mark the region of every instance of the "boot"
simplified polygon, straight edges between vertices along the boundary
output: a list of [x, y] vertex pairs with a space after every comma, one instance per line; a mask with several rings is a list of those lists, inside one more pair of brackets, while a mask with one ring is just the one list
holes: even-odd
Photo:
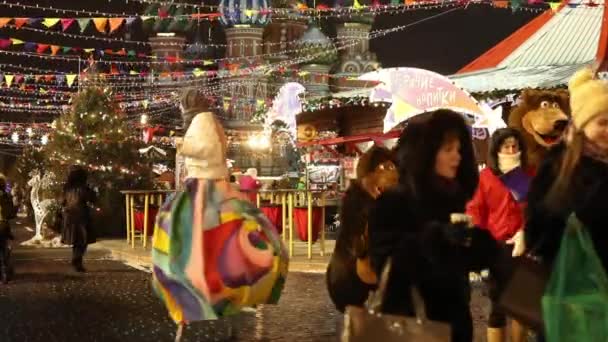
[[527, 332], [528, 334], [527, 328], [517, 321], [512, 319], [511, 324], [511, 342], [526, 342], [527, 340]]
[[75, 271], [81, 273], [87, 272], [83, 265], [83, 261], [82, 258], [74, 258], [72, 261], [72, 265]]
[[487, 331], [487, 341], [490, 342], [505, 342], [505, 329], [503, 328], [488, 328]]

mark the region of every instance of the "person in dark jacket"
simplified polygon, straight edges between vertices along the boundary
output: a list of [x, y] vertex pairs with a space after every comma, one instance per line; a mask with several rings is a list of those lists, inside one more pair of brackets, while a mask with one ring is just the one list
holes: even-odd
[[10, 277], [11, 270], [10, 263], [10, 255], [11, 251], [10, 242], [14, 237], [11, 229], [10, 220], [16, 217], [16, 211], [10, 195], [6, 190], [6, 180], [0, 176], [0, 280], [5, 284], [7, 283]]
[[526, 233], [526, 244], [531, 252], [540, 258], [548, 267], [552, 265], [558, 253], [568, 217], [573, 212], [589, 231], [596, 251], [603, 265], [604, 269], [608, 271], [608, 208], [608, 82], [596, 79], [592, 69], [583, 69], [575, 74], [569, 84], [572, 120], [564, 142], [550, 150], [532, 182], [528, 197]]
[[439, 110], [411, 118], [398, 141], [397, 156], [399, 172], [399, 184], [397, 188], [386, 192], [379, 197], [370, 213], [369, 224], [369, 251], [373, 268], [379, 275], [388, 257], [392, 258], [393, 262], [383, 309], [386, 313], [411, 316], [415, 314], [410, 293], [412, 286], [416, 286], [424, 301], [428, 319], [450, 323], [452, 330], [451, 342], [471, 342], [473, 338], [472, 318], [469, 305], [470, 297], [469, 272], [488, 268], [498, 255], [498, 245], [487, 230], [469, 227], [470, 223], [456, 223], [452, 214], [464, 214], [466, 204], [472, 197], [478, 184], [478, 168], [475, 161], [470, 132], [462, 116], [450, 110]]
[[[532, 173], [527, 169], [526, 150], [525, 143], [519, 131], [511, 128], [504, 128], [496, 131], [491, 137], [488, 158], [488, 167], [481, 171], [477, 190], [473, 198], [467, 205], [467, 214], [473, 218], [473, 223], [479, 227], [488, 229], [493, 236], [500, 244], [506, 256], [521, 256], [525, 250], [525, 244], [523, 236], [524, 218], [524, 212]], [[498, 305], [499, 295], [504, 284], [498, 284], [491, 272], [488, 279], [489, 296], [491, 301], [491, 309], [488, 321], [488, 328], [487, 332], [488, 342], [502, 342], [506, 340], [506, 315]], [[510, 336], [512, 342], [523, 342], [527, 338], [526, 331], [521, 324], [513, 320], [511, 324], [511, 332]]]
[[398, 177], [392, 152], [383, 147], [374, 146], [361, 156], [357, 165], [357, 179], [352, 181], [343, 198], [340, 215], [340, 225], [335, 248], [326, 273], [327, 286], [330, 297], [338, 310], [343, 312], [348, 305], [361, 307], [368, 297], [370, 292], [376, 288], [377, 276], [369, 265], [367, 224], [369, 211], [377, 197], [384, 191], [396, 185]]
[[95, 201], [95, 194], [93, 190], [88, 187], [87, 182], [88, 175], [86, 170], [80, 167], [75, 167], [70, 171], [63, 189], [63, 207], [62, 242], [73, 246], [72, 253], [72, 265], [77, 272], [86, 272], [83, 263], [83, 257], [86, 252], [88, 244], [96, 242], [96, 238], [92, 226], [89, 210], [89, 204]]

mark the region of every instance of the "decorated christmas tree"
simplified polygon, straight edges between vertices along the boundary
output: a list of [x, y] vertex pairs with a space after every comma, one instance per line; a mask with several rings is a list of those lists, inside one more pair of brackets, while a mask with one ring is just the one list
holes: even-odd
[[73, 99], [71, 111], [65, 113], [54, 122], [54, 131], [44, 151], [50, 165], [49, 170], [53, 172], [58, 180], [65, 181], [71, 165], [79, 165], [89, 170], [89, 184], [98, 194], [96, 219], [103, 233], [122, 232], [124, 213], [124, 200], [120, 194], [120, 190], [139, 189], [150, 189], [152, 176], [151, 168], [148, 162], [137, 151], [144, 145], [134, 130], [129, 127], [127, 115], [121, 112], [109, 93], [98, 87], [91, 87], [83, 90]]

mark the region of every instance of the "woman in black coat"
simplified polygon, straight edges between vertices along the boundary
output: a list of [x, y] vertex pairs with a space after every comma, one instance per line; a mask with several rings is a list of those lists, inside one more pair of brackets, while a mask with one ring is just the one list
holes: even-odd
[[89, 211], [89, 204], [95, 200], [95, 193], [87, 186], [87, 171], [79, 167], [74, 167], [70, 172], [63, 190], [63, 209], [62, 242], [73, 246], [72, 265], [77, 272], [85, 272], [83, 265], [83, 258], [87, 248], [88, 244], [96, 242], [96, 238], [92, 228], [91, 218]]
[[414, 315], [410, 293], [412, 285], [417, 287], [425, 303], [428, 319], [450, 323], [452, 330], [452, 342], [471, 342], [473, 338], [472, 320], [469, 306], [470, 298], [469, 272], [488, 268], [498, 255], [498, 246], [487, 230], [475, 228], [469, 229], [467, 224], [451, 224], [451, 213], [465, 213], [465, 205], [472, 197], [478, 183], [478, 169], [475, 161], [471, 137], [467, 126], [461, 115], [449, 110], [440, 110], [411, 118], [399, 140], [397, 150], [397, 158], [399, 170], [399, 186], [394, 190], [386, 192], [380, 196], [370, 214], [369, 233], [369, 247], [372, 266], [379, 275], [387, 258], [392, 256], [393, 264], [383, 310], [384, 312], [401, 315]]

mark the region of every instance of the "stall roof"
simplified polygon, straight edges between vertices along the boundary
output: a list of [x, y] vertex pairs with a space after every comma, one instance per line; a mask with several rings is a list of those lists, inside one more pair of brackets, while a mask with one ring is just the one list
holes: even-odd
[[345, 137], [340, 137], [324, 139], [309, 141], [311, 142], [306, 142], [298, 143], [298, 147], [303, 147], [317, 145], [323, 146], [345, 144], [354, 144], [371, 141], [380, 141], [392, 139], [400, 137], [401, 131], [392, 131], [385, 134], [380, 133], [376, 133], [356, 135]]

